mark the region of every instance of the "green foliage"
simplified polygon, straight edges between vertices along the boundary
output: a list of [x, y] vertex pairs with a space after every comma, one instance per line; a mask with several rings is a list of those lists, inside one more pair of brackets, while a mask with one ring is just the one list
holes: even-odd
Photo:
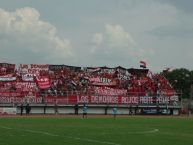
[[163, 72], [164, 76], [168, 79], [170, 83], [174, 88], [177, 92], [182, 93], [182, 98], [189, 98], [190, 94], [190, 89], [193, 79], [193, 71], [188, 71], [190, 70], [183, 68], [179, 68], [181, 69], [175, 69], [169, 72]]

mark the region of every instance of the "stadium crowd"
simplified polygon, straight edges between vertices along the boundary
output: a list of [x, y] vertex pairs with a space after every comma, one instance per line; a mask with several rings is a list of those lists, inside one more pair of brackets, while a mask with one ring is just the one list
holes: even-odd
[[174, 90], [167, 80], [163, 75], [159, 74], [154, 74], [147, 69], [135, 69], [133, 68], [127, 69], [120, 66], [114, 68], [102, 67], [85, 67], [85, 68], [63, 65], [58, 65], [22, 64], [17, 68], [15, 64], [4, 63], [0, 63], [0, 95], [10, 95], [14, 93], [17, 93], [23, 96], [30, 93], [43, 96], [49, 95], [54, 96], [64, 96], [82, 94], [108, 95], [141, 96], [159, 96], [161, 95], [170, 96], [174, 94]]

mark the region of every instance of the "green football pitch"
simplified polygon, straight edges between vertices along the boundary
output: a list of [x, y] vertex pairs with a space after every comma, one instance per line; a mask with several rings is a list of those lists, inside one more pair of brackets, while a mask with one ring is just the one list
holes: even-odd
[[132, 116], [124, 117], [118, 117], [114, 120], [113, 118], [109, 117], [90, 117], [86, 119], [82, 119], [81, 116], [75, 117], [68, 117], [62, 116], [64, 117], [0, 117], [0, 145], [63, 145], [61, 144], [70, 145], [193, 145], [193, 118], [183, 117], [147, 117], [149, 116], [137, 117]]

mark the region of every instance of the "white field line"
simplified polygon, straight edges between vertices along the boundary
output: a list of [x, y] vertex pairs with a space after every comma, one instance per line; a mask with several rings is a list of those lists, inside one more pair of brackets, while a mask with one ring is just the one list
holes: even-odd
[[8, 127], [4, 126], [0, 126], [0, 128], [7, 129], [8, 130], [12, 130], [13, 128]]
[[159, 132], [159, 129], [155, 129], [147, 131], [135, 132], [138, 134], [143, 134], [154, 133]]
[[30, 133], [41, 134], [49, 136], [58, 137], [70, 138], [71, 139], [83, 141], [95, 143], [105, 144], [112, 145], [122, 145], [120, 144], [115, 143], [111, 142], [108, 142], [96, 140], [86, 138], [82, 138], [70, 136], [63, 136], [55, 134], [42, 131], [38, 131], [29, 129], [20, 129], [12, 128], [4, 126], [0, 126], [0, 128], [8, 130], [13, 130], [24, 131]]
[[[152, 129], [150, 130], [144, 131], [140, 131], [126, 132], [122, 132], [116, 133], [120, 135], [133, 134], [150, 134], [154, 133], [159, 132], [159, 129]], [[106, 135], [111, 134], [113, 133], [108, 132], [104, 132], [100, 134]]]

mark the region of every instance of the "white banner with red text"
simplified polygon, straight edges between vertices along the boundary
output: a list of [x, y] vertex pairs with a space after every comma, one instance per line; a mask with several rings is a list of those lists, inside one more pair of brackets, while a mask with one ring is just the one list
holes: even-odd
[[19, 69], [19, 71], [22, 75], [27, 74], [35, 76], [39, 76], [40, 75], [40, 71], [48, 71], [49, 69], [49, 65], [47, 64], [20, 64]]

